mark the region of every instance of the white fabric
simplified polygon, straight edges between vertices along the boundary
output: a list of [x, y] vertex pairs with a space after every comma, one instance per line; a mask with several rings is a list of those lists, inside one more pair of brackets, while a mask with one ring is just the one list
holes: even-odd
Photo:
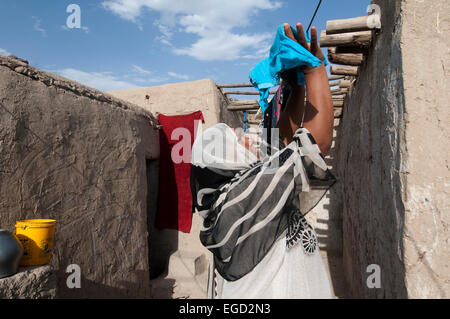
[[219, 123], [204, 131], [195, 141], [192, 148], [192, 158], [191, 163], [196, 166], [221, 169], [226, 170], [240, 170], [249, 168], [251, 164], [258, 161], [257, 156], [248, 150], [242, 145], [239, 143], [238, 138], [234, 131], [230, 127], [223, 123]]
[[216, 289], [217, 295], [213, 298], [224, 299], [328, 299], [332, 298], [331, 288], [325, 266], [318, 249], [311, 255], [307, 255], [300, 244], [296, 245], [289, 249], [286, 246], [286, 236], [281, 236], [261, 262], [252, 271], [242, 278], [233, 282], [226, 281], [216, 272], [216, 280], [217, 284]]

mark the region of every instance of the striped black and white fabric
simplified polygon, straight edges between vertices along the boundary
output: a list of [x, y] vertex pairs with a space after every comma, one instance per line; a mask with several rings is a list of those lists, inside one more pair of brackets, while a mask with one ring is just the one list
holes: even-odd
[[[195, 142], [192, 151], [191, 180], [191, 189], [195, 205], [203, 220], [200, 236], [202, 244], [214, 254], [214, 268], [226, 281], [235, 281], [249, 273], [264, 257], [276, 241], [287, 231], [286, 243], [289, 248], [301, 240], [296, 230], [305, 228], [300, 224], [305, 222], [304, 217], [318, 202], [336, 180], [328, 169], [312, 136], [306, 128], [298, 129], [289, 145], [275, 152], [271, 156], [260, 161], [246, 149], [240, 145], [232, 129], [223, 124], [219, 124], [203, 133]], [[228, 150], [237, 149], [231, 156]]]

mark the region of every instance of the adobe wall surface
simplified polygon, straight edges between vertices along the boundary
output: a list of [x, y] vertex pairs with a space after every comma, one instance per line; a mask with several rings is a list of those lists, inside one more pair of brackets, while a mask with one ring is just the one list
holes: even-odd
[[450, 258], [449, 240], [450, 236], [450, 174], [449, 170], [450, 138], [450, 93], [448, 84], [450, 72], [450, 2], [443, 0], [414, 1], [408, 0], [402, 2], [402, 18], [403, 22], [401, 39], [402, 45], [404, 92], [407, 116], [405, 149], [409, 152], [405, 165], [407, 177], [406, 189], [404, 201], [405, 207], [404, 248], [406, 275], [406, 287], [410, 298], [450, 298], [450, 274], [449, 270]]
[[[55, 244], [52, 261], [58, 278], [59, 297], [108, 298], [149, 297], [149, 280], [146, 197], [147, 192], [146, 159], [159, 158], [158, 132], [155, 128], [156, 120], [148, 111], [108, 95], [54, 75], [35, 69], [20, 61], [0, 56], [0, 226], [13, 231], [16, 220], [31, 218], [53, 218], [57, 220]], [[67, 289], [65, 268], [71, 264], [77, 264], [81, 267], [82, 289]]]
[[243, 127], [243, 121], [240, 115], [241, 112], [230, 112], [226, 111], [226, 102], [222, 94], [213, 80], [207, 79], [203, 79], [198, 81], [186, 82], [149, 87], [114, 91], [108, 92], [112, 95], [140, 106], [150, 111], [154, 114], [161, 113], [167, 115], [178, 115], [198, 111], [202, 111], [205, 119], [205, 129], [220, 122], [226, 123], [233, 127]]
[[[449, 289], [448, 210], [449, 178], [448, 164], [449, 144], [448, 75], [449, 31], [449, 5], [448, 1], [433, 0], [429, 1], [380, 1], [372, 1], [381, 6], [382, 30], [374, 39], [374, 45], [367, 59], [360, 68], [360, 73], [349, 96], [346, 100], [341, 131], [338, 136], [339, 154], [338, 174], [342, 181], [343, 217], [343, 247], [344, 269], [352, 297], [367, 298], [439, 298], [448, 297]], [[372, 289], [367, 287], [367, 267], [372, 264], [380, 265], [381, 287]]]
[[[349, 287], [350, 296], [360, 298], [403, 298], [408, 296], [405, 284], [404, 249], [403, 245], [404, 231], [404, 196], [406, 179], [405, 160], [407, 153], [405, 142], [405, 133], [406, 117], [403, 81], [402, 55], [400, 46], [401, 32], [400, 1], [373, 1], [381, 6], [382, 30], [374, 39], [373, 48], [360, 69], [360, 73], [345, 103], [341, 128], [337, 138], [338, 148], [338, 177], [341, 181], [342, 191], [343, 225], [343, 253], [344, 271]], [[379, 265], [381, 270], [381, 289], [369, 289], [367, 285], [367, 267], [372, 264]]]

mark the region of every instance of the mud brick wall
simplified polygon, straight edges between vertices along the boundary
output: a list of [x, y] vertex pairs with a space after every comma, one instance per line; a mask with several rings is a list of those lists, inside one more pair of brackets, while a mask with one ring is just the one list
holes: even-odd
[[[57, 220], [55, 244], [52, 262], [57, 275], [59, 297], [88, 298], [147, 297], [149, 293], [149, 272], [147, 232], [147, 189], [146, 160], [159, 158], [159, 148], [157, 122], [151, 113], [131, 104], [82, 85], [36, 69], [21, 61], [0, 56], [0, 226], [13, 231], [16, 220], [31, 218], [52, 218]], [[82, 289], [67, 289], [65, 268], [71, 264], [77, 264], [81, 267]]]
[[[372, 1], [381, 7], [382, 31], [374, 37], [373, 48], [360, 69], [360, 74], [345, 102], [344, 115], [338, 135], [338, 175], [341, 181], [343, 210], [343, 255], [345, 276], [350, 286], [350, 292], [353, 297], [366, 298], [442, 298], [449, 296], [449, 251], [448, 247], [449, 229], [449, 173], [448, 166], [450, 117], [448, 103], [450, 97], [448, 87], [449, 53], [449, 2], [436, 0], [426, 1], [378, 1]], [[379, 264], [381, 272], [381, 289], [369, 289], [365, 283], [369, 274], [365, 271], [370, 264]]]

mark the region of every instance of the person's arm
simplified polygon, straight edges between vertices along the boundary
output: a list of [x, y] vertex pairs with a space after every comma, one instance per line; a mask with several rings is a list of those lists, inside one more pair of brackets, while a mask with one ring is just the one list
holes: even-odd
[[[306, 67], [302, 69], [305, 75], [307, 103], [305, 108], [305, 87], [297, 85], [296, 76], [294, 77], [295, 72], [287, 72], [288, 75], [283, 77], [291, 87], [291, 93], [286, 106], [285, 112], [280, 116], [279, 127], [281, 137], [286, 144], [290, 143], [296, 130], [302, 126], [303, 119], [303, 126], [310, 131], [319, 147], [323, 156], [327, 154], [332, 144], [332, 140], [334, 116], [332, 99], [328, 80], [328, 76], [324, 65], [317, 67]], [[311, 33], [311, 44], [306, 41], [302, 25], [299, 23], [297, 26], [298, 39], [295, 38], [289, 26], [285, 24], [285, 33], [288, 37], [297, 42], [307, 49], [315, 56], [321, 60], [324, 60], [322, 51], [319, 47], [316, 28], [312, 26]]]

